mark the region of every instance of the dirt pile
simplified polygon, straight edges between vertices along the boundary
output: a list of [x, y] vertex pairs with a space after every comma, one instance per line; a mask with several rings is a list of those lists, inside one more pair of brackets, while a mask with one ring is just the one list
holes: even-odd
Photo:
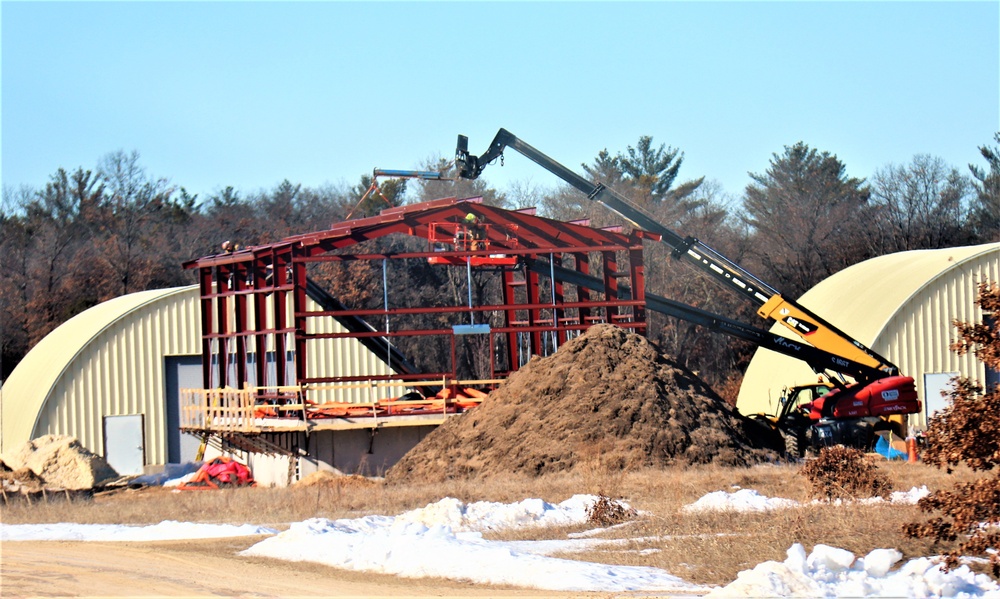
[[763, 440], [751, 437], [758, 428], [731, 408], [695, 375], [663, 355], [646, 338], [611, 325], [596, 325], [546, 358], [534, 358], [469, 414], [451, 419], [431, 433], [387, 472], [386, 481], [437, 481], [453, 478], [474, 478], [516, 473], [537, 475], [599, 464], [602, 468], [615, 469], [697, 463], [746, 465], [775, 457]]
[[25, 469], [29, 470], [41, 480], [46, 488], [74, 490], [91, 489], [103, 482], [118, 478], [117, 472], [101, 457], [94, 454], [82, 446], [76, 438], [60, 435], [46, 435], [27, 442], [20, 450], [3, 456], [3, 463], [16, 472]]
[[292, 485], [298, 487], [318, 487], [341, 488], [367, 487], [376, 486], [376, 482], [367, 478], [356, 475], [345, 475], [341, 473], [325, 471], [317, 471], [304, 477]]

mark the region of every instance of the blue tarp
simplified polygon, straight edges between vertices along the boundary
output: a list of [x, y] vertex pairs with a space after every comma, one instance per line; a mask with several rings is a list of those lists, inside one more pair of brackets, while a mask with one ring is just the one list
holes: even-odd
[[875, 452], [890, 460], [899, 459], [907, 459], [907, 454], [898, 450], [893, 448], [885, 436], [878, 435], [878, 440], [875, 446]]

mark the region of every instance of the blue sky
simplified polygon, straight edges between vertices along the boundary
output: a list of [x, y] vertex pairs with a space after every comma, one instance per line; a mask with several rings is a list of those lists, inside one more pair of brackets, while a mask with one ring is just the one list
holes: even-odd
[[[308, 187], [356, 181], [374, 168], [415, 169], [434, 157], [452, 158], [457, 133], [469, 135], [471, 152], [481, 154], [501, 126], [575, 170], [605, 148], [617, 154], [646, 134], [686, 153], [680, 180], [706, 176], [737, 197], [750, 180], [747, 172], [764, 173], [773, 154], [799, 141], [839, 156], [851, 176], [867, 177], [888, 164], [906, 164], [918, 153], [938, 156], [964, 172], [1000, 128], [1000, 3], [994, 2], [584, 2], [259, 3], [255, 2], [3, 2], [0, 6], [2, 30], [2, 182], [5, 188], [42, 187], [56, 169], [94, 168], [102, 156], [115, 150], [138, 151], [148, 172], [205, 197], [229, 185], [245, 192], [271, 188], [285, 178]], [[504, 167], [492, 166], [483, 176], [501, 189], [515, 181], [548, 188], [559, 181], [511, 151]]]

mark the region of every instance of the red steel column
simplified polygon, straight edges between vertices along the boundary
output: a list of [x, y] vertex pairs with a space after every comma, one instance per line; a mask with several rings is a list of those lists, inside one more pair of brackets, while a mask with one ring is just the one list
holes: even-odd
[[[555, 304], [552, 311], [553, 315], [553, 324], [557, 332], [557, 338], [559, 347], [567, 341], [566, 331], [560, 321], [565, 314], [565, 309], [561, 308], [564, 303], [564, 291], [562, 282], [554, 279], [549, 283], [553, 286], [553, 295]], [[562, 265], [562, 256], [558, 254], [554, 254], [551, 259], [555, 268], [560, 268]]]
[[267, 271], [264, 255], [256, 255], [252, 265], [253, 279], [253, 289], [255, 324], [254, 328], [256, 380], [258, 386], [266, 386], [267, 358], [267, 334], [263, 332], [267, 329], [266, 280]]
[[287, 267], [289, 263], [289, 256], [287, 250], [280, 252], [275, 250], [273, 256], [273, 272], [272, 279], [275, 288], [272, 296], [273, 300], [274, 326], [275, 372], [275, 386], [287, 386], [286, 361], [285, 357], [286, 349], [284, 330], [289, 328], [287, 321], [287, 288], [288, 282]]
[[[645, 286], [643, 254], [641, 247], [630, 249], [629, 253], [632, 296], [632, 300], [639, 300], [645, 302]], [[632, 306], [633, 318], [636, 323], [641, 323], [641, 331], [644, 336], [647, 332], [645, 308], [644, 305]]]
[[[504, 268], [503, 274], [504, 278], [503, 293], [503, 300], [505, 309], [503, 315], [505, 328], [510, 328], [516, 320], [516, 309], [513, 307], [516, 303], [516, 288], [515, 271], [511, 268]], [[509, 361], [507, 370], [512, 372], [518, 369], [518, 335], [516, 331], [509, 331], [507, 334], [508, 358]]]
[[[535, 305], [539, 304], [539, 275], [534, 271], [526, 272], [527, 290], [527, 300], [529, 304]], [[530, 334], [530, 354], [535, 355], [540, 355], [542, 345], [541, 342], [541, 332], [537, 330], [533, 330]], [[528, 326], [534, 328], [540, 319], [540, 309], [536, 308], [528, 309]]]
[[229, 276], [232, 268], [228, 265], [219, 265], [216, 269], [216, 306], [218, 350], [217, 366], [218, 370], [218, 388], [224, 388], [228, 383], [228, 362], [229, 356], [228, 345], [229, 341], [228, 330], [229, 319], [228, 308], [228, 297], [224, 294], [229, 291]]
[[[603, 272], [605, 300], [609, 302], [618, 300], [617, 258], [615, 251], [603, 251]], [[612, 323], [617, 321], [617, 307], [607, 306], [605, 311], [607, 322]]]
[[[582, 253], [574, 253], [575, 265], [576, 271], [587, 276], [590, 272], [589, 263], [589, 254]], [[582, 303], [591, 301], [591, 294], [590, 289], [583, 286], [576, 286], [578, 301]], [[592, 310], [588, 307], [579, 307], [578, 312], [581, 325], [588, 325]]]
[[243, 293], [246, 289], [247, 264], [233, 264], [233, 290], [239, 293], [234, 298], [234, 332], [233, 341], [236, 345], [236, 387], [242, 389], [247, 380], [246, 367], [247, 353], [246, 349], [248, 324], [247, 319], [247, 295]]
[[202, 386], [205, 390], [211, 387], [211, 340], [210, 336], [213, 332], [213, 308], [212, 289], [213, 269], [209, 267], [201, 267], [199, 271], [200, 303], [201, 310]]
[[306, 302], [306, 292], [307, 282], [306, 263], [292, 261], [294, 285], [293, 306], [295, 333], [295, 352], [296, 378], [297, 382], [303, 381], [307, 376], [306, 323], [307, 319], [304, 313], [307, 309]]

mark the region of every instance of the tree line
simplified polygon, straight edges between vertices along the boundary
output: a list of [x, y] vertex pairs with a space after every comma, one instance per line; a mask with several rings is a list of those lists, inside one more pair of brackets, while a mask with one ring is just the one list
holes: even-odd
[[[0, 217], [0, 374], [4, 379], [35, 343], [64, 321], [98, 303], [130, 292], [194, 283], [195, 273], [180, 268], [183, 261], [218, 252], [222, 241], [251, 245], [273, 242], [293, 234], [323, 229], [343, 220], [376, 214], [383, 208], [444, 197], [482, 196], [486, 203], [507, 208], [538, 206], [541, 215], [563, 220], [589, 218], [593, 226], [621, 224], [617, 216], [568, 187], [541, 189], [517, 181], [501, 191], [488, 184], [488, 173], [475, 181], [429, 181], [383, 180], [374, 185], [371, 176], [361, 176], [357, 183], [308, 188], [285, 180], [272, 189], [248, 193], [227, 186], [203, 199], [146, 171], [137, 152], [116, 151], [103, 156], [95, 169], [57, 170], [41, 188], [4, 189]], [[582, 172], [629, 198], [671, 229], [700, 239], [793, 299], [825, 278], [857, 262], [888, 253], [1000, 241], [1000, 135], [978, 149], [984, 162], [960, 169], [930, 155], [916, 155], [909, 164], [884, 166], [867, 179], [852, 177], [837, 156], [799, 142], [773, 154], [765, 173], [750, 173], [751, 182], [736, 199], [705, 178], [681, 179], [684, 153], [646, 136], [618, 153], [601, 150]], [[733, 398], [752, 350], [747, 344], [653, 313], [648, 337], [726, 396]], [[754, 309], [671, 257], [663, 244], [646, 242], [647, 290], [661, 295], [754, 324]], [[457, 305], [470, 284], [481, 302], [498, 293], [484, 273], [470, 281], [428, 266], [416, 264], [394, 273], [391, 293], [407, 305]], [[351, 307], [382, 307], [381, 275], [369, 263], [318, 264], [310, 274]], [[380, 251], [420, 248], [423, 240], [389, 238], [367, 242]], [[422, 347], [416, 352], [425, 366], [447, 357], [446, 348]], [[472, 351], [462, 357], [471, 373], [483, 368]], [[449, 168], [441, 158], [424, 166], [429, 171]]]

